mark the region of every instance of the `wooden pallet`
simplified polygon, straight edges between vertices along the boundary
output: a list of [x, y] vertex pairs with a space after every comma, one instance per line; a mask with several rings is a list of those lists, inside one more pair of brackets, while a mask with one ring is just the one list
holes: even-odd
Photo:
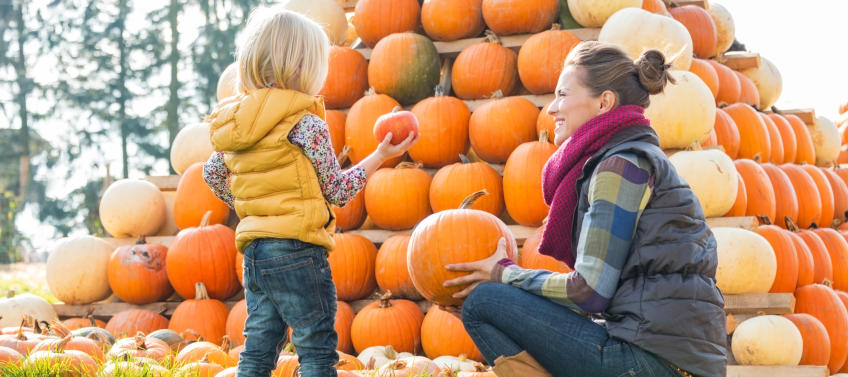
[[[814, 125], [816, 121], [816, 116], [814, 108], [805, 108], [803, 109], [789, 109], [785, 110], [781, 109], [777, 109], [778, 114], [788, 115], [790, 114], [798, 116], [805, 124], [810, 125]], [[766, 110], [765, 113], [771, 113], [773, 110]]]
[[753, 366], [727, 365], [727, 377], [825, 377], [829, 376], [827, 367], [821, 366]]
[[734, 51], [732, 52], [727, 52], [716, 58], [716, 60], [732, 69], [739, 71], [750, 68], [759, 68], [761, 65], [761, 57], [759, 53], [751, 52], [744, 52]]

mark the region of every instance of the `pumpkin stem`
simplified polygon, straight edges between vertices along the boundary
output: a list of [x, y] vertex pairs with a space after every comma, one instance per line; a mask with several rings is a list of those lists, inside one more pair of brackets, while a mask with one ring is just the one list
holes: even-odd
[[101, 344], [101, 346], [106, 344], [108, 343], [108, 339], [103, 334], [99, 332], [92, 332], [87, 335], [86, 334], [86, 338], [93, 340]]
[[473, 364], [475, 368], [476, 373], [477, 372], [487, 372], [488, 370], [484, 365], [478, 362], [476, 362]]
[[[196, 282], [196, 295], [195, 300], [208, 300], [209, 298], [207, 290], [204, 283], [200, 282]], [[211, 213], [211, 211], [210, 211], [206, 213]]]
[[146, 338], [144, 333], [140, 331], [138, 331], [134, 338], [134, 340], [136, 344], [136, 349], [139, 350], [145, 350], [147, 349], [146, 342]]
[[547, 129], [543, 129], [539, 134], [539, 142], [548, 142], [550, 141], [550, 137], [549, 133]]
[[291, 377], [296, 377], [301, 375], [300, 372], [300, 365], [296, 365], [294, 369], [292, 370]]
[[387, 345], [384, 350], [385, 356], [389, 359], [393, 360], [397, 359], [397, 353], [393, 348], [391, 345]]
[[369, 360], [365, 367], [367, 370], [371, 370], [375, 369], [376, 360], [374, 356], [372, 356]]
[[786, 229], [792, 231], [790, 232], [796, 233], [800, 231], [800, 229], [797, 224], [793, 223], [795, 222], [787, 216], [784, 217], [784, 222], [786, 226]]
[[49, 348], [50, 351], [58, 353], [63, 353], [68, 343], [72, 340], [73, 336], [72, 335], [68, 335], [63, 338], [57, 342], [53, 343]]
[[144, 235], [140, 235], [136, 242], [136, 245], [141, 245], [146, 244], [146, 236]]
[[756, 217], [761, 225], [772, 225], [772, 223], [770, 219], [767, 215], [757, 215]]
[[492, 93], [492, 95], [488, 98], [491, 99], [499, 99], [504, 97], [504, 96], [503, 92], [499, 89]]
[[209, 352], [205, 352], [203, 358], [197, 363], [203, 363], [208, 364], [210, 363], [209, 356]]
[[376, 92], [374, 88], [372, 87], [366, 90], [365, 95], [365, 96], [376, 95]]
[[823, 278], [822, 285], [823, 285], [827, 287], [832, 289], [833, 288], [833, 284], [830, 280], [825, 278], [824, 280]]
[[782, 112], [778, 110], [779, 109], [775, 106], [772, 106], [771, 109], [772, 112], [779, 115], [782, 115]]
[[228, 335], [223, 335], [222, 340], [221, 348], [225, 353], [229, 353], [229, 352], [232, 348], [232, 343]]
[[471, 194], [467, 197], [464, 199], [459, 208], [460, 209], [467, 209], [471, 206], [481, 197], [490, 193], [485, 189], [483, 189], [483, 190], [478, 191]]
[[192, 329], [186, 329], [184, 332], [195, 337], [194, 343], [195, 342], [203, 341], [203, 337], [199, 333]]
[[487, 29], [484, 34], [485, 34], [485, 38], [484, 41], [490, 43], [499, 44], [497, 45], [502, 45], [502, 43], [498, 35], [493, 31], [489, 29]]
[[758, 153], [754, 155], [752, 159], [754, 162], [761, 163], [762, 157], [760, 153]]
[[51, 323], [52, 327], [52, 331], [59, 337], [64, 337], [70, 334], [71, 333], [70, 329], [69, 329], [65, 326], [60, 321], [56, 320], [52, 320]]
[[435, 88], [435, 92], [434, 96], [436, 97], [440, 97], [445, 95], [445, 91], [443, 87], [441, 85], [437, 85]]
[[400, 163], [394, 168], [399, 169], [418, 169], [422, 167], [423, 163], [419, 161], [420, 162], [412, 162], [404, 161]]
[[16, 336], [16, 340], [20, 340], [21, 341], [29, 339], [24, 335], [23, 330], [24, 326], [27, 322], [26, 318], [24, 318], [21, 323], [17, 332]]
[[398, 111], [402, 110], [402, 107], [400, 106], [397, 106], [393, 107], [393, 108], [391, 112], [394, 113], [398, 112]]
[[211, 217], [212, 213], [211, 209], [210, 211], [206, 211], [206, 212], [203, 217], [199, 226], [198, 227], [200, 228], [205, 227], [209, 225], [209, 218]]
[[382, 308], [387, 308], [392, 307], [391, 301], [390, 301], [392, 294], [390, 290], [388, 290], [384, 293], [379, 296], [380, 303], [379, 307]]
[[351, 150], [351, 146], [345, 145], [340, 153], [337, 158], [338, 161], [340, 166], [343, 166], [349, 159], [349, 155]]
[[294, 344], [290, 341], [288, 342], [287, 342], [283, 350], [283, 351], [291, 353], [296, 353], [296, 350]]

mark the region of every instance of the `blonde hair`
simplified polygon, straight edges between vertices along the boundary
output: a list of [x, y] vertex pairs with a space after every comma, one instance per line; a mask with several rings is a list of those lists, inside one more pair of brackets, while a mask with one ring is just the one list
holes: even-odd
[[241, 92], [246, 93], [254, 90], [275, 86], [282, 89], [290, 89], [315, 96], [322, 88], [328, 72], [328, 58], [330, 46], [328, 38], [323, 30], [317, 23], [306, 17], [278, 6], [273, 7], [260, 7], [252, 11], [245, 28], [237, 41], [236, 55], [238, 64], [238, 80]]

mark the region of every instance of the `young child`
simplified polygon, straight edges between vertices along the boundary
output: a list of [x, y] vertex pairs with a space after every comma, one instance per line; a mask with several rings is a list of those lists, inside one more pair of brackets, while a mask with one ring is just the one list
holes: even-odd
[[212, 143], [216, 150], [204, 167], [204, 178], [215, 194], [234, 208], [240, 219], [236, 234], [236, 247], [244, 254], [243, 279], [248, 315], [244, 332], [246, 340], [238, 368], [238, 376], [261, 377], [269, 375], [286, 340], [287, 327], [291, 327], [303, 377], [335, 377], [337, 337], [334, 327], [336, 293], [327, 258], [334, 245], [332, 235], [335, 223], [331, 205], [343, 206], [363, 188], [366, 180], [386, 160], [402, 155], [418, 138], [412, 134], [399, 145], [390, 144], [391, 135], [387, 135], [375, 152], [349, 170], [342, 171], [333, 153], [328, 126], [325, 122], [323, 101], [315, 96], [323, 86], [328, 70], [329, 41], [319, 25], [299, 14], [275, 7], [254, 9], [237, 44], [239, 94], [222, 101], [208, 118]]

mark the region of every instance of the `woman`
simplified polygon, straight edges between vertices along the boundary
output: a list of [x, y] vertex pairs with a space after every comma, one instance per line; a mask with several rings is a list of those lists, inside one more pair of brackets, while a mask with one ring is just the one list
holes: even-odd
[[[539, 250], [568, 264], [575, 271], [565, 274], [523, 269], [507, 258], [503, 240], [493, 256], [481, 261], [446, 266], [449, 270], [473, 273], [444, 283], [448, 286], [472, 284], [455, 296], [467, 297], [461, 310], [464, 326], [484, 356], [501, 376], [530, 375], [514, 366], [540, 365], [554, 376], [726, 376], [725, 318], [722, 295], [715, 285], [716, 245], [697, 198], [668, 161], [642, 110], [649, 105], [649, 95], [659, 93], [671, 78], [663, 55], [655, 50], [646, 52], [635, 62], [616, 46], [597, 42], [583, 42], [570, 53], [556, 88], [556, 97], [548, 112], [556, 119], [555, 142], [558, 148], [543, 170], [543, 196], [551, 207]], [[603, 324], [595, 323], [589, 316], [604, 319]]]

